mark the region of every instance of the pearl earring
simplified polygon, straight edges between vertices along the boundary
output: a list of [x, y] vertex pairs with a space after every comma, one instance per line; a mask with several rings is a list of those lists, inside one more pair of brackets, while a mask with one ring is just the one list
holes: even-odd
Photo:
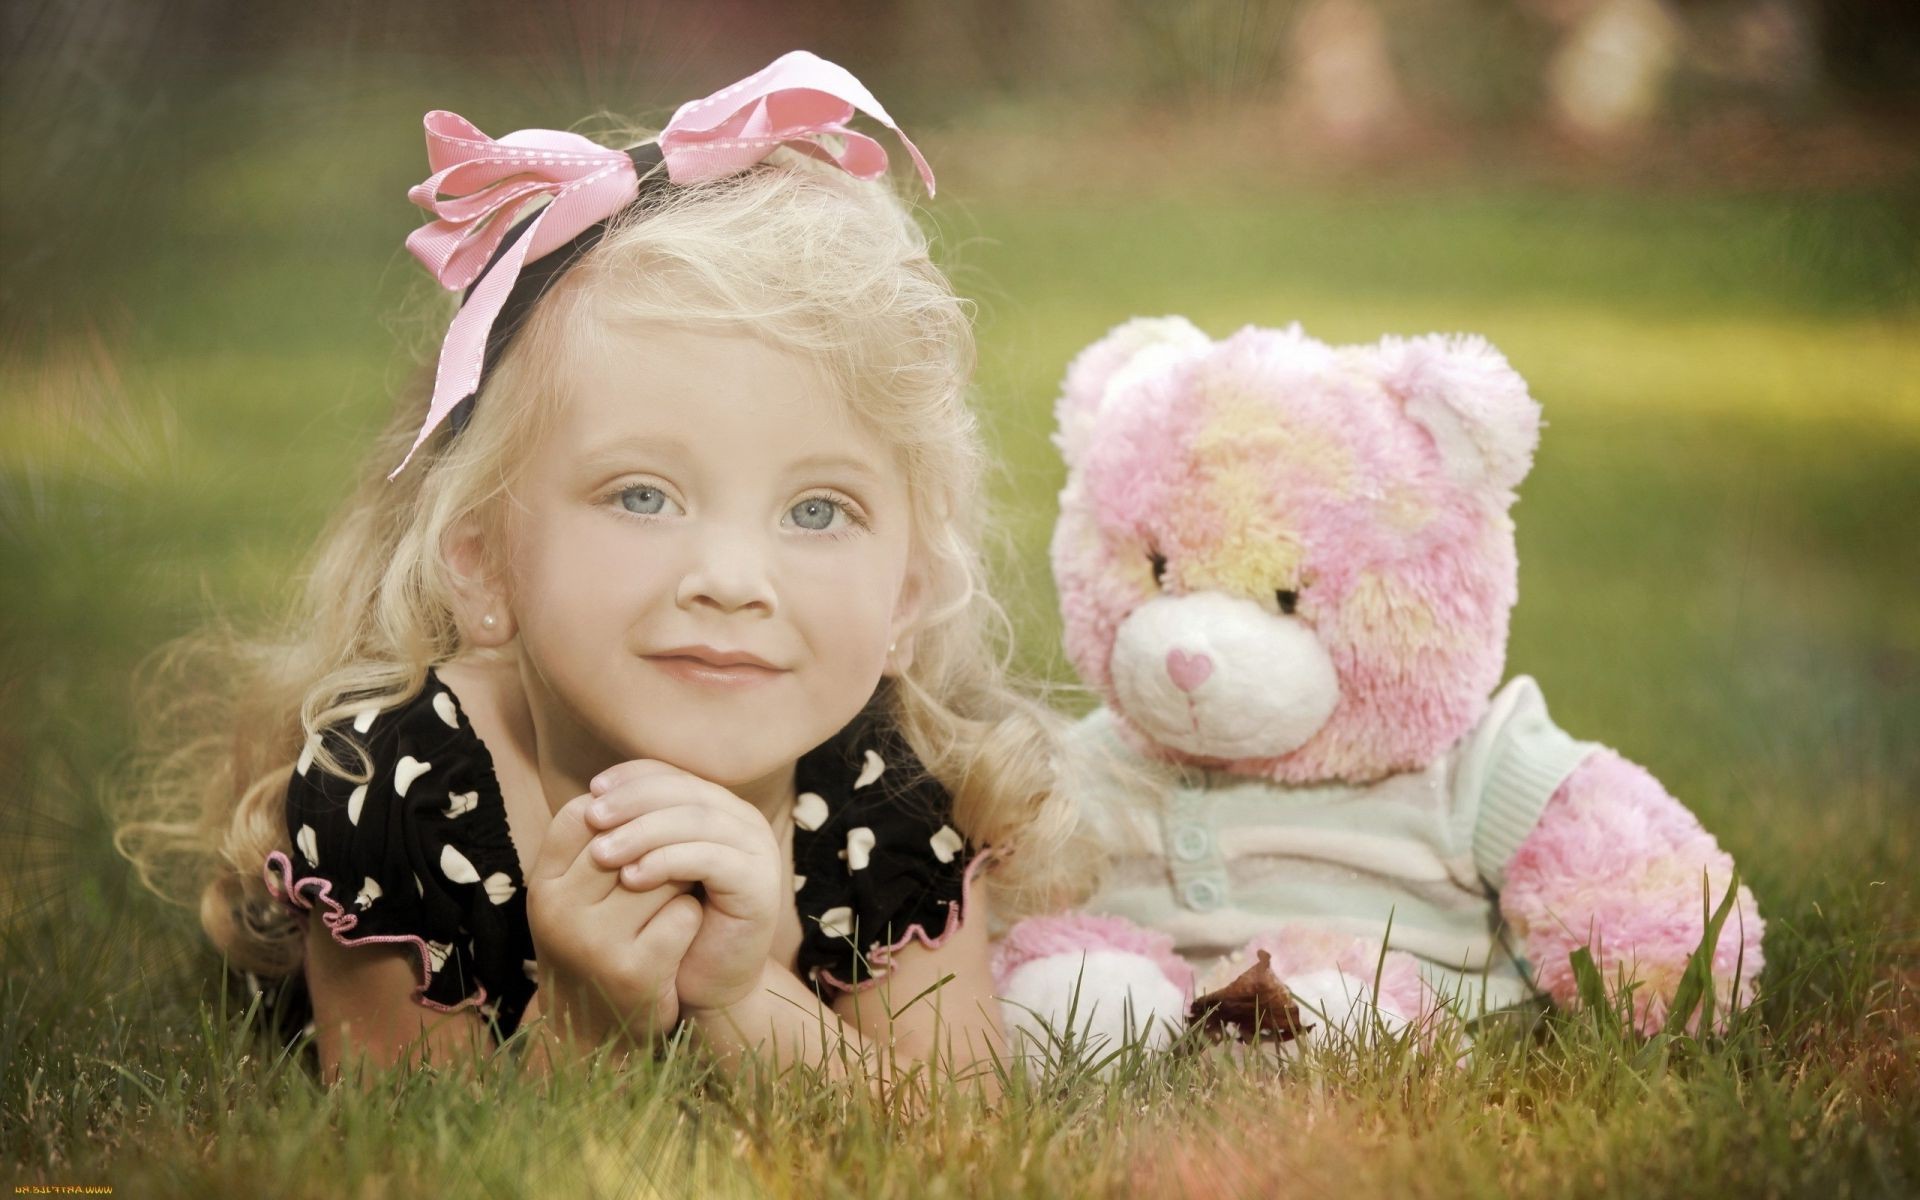
[[495, 628], [497, 624], [497, 619], [493, 613], [486, 613], [481, 620], [481, 624], [484, 629], [491, 630]]

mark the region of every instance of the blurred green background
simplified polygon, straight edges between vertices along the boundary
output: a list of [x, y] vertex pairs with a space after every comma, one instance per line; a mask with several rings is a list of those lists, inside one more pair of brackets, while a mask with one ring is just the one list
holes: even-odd
[[858, 73], [926, 153], [940, 179], [924, 217], [960, 289], [979, 303], [979, 401], [1002, 463], [998, 564], [1024, 667], [1065, 679], [1045, 551], [1062, 472], [1047, 439], [1058, 378], [1074, 352], [1129, 316], [1183, 312], [1211, 333], [1296, 320], [1328, 342], [1446, 329], [1486, 334], [1529, 380], [1550, 424], [1516, 512], [1523, 565], [1508, 668], [1540, 678], [1559, 724], [1646, 763], [1742, 862], [1766, 916], [1807, 936], [1823, 920], [1873, 932], [1912, 970], [1920, 789], [1920, 64], [1912, 6], [1815, 0], [1529, 0], [1315, 0], [1311, 3], [933, 2], [473, 5], [74, 2], [7, 7], [0, 202], [0, 800], [10, 1048], [45, 1014], [106, 1006], [184, 1020], [219, 984], [191, 914], [144, 895], [112, 851], [102, 802], [130, 745], [129, 670], [163, 641], [224, 614], [245, 623], [280, 610], [323, 519], [343, 496], [393, 392], [436, 345], [448, 308], [401, 242], [423, 218], [404, 195], [425, 173], [420, 114], [450, 107], [488, 131], [569, 126], [601, 110], [654, 120], [800, 45]]

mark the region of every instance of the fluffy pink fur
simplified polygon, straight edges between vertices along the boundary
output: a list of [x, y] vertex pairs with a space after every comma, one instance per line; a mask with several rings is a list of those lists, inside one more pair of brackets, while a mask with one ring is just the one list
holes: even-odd
[[1202, 352], [1210, 345], [1208, 337], [1184, 318], [1172, 316], [1132, 320], [1080, 352], [1068, 366], [1056, 410], [1057, 430], [1053, 440], [1068, 460], [1077, 458], [1089, 438], [1093, 436], [1107, 388], [1114, 375], [1146, 352], [1171, 356]]
[[[1102, 693], [1121, 733], [1141, 754], [1289, 784], [1361, 783], [1430, 764], [1478, 723], [1503, 672], [1509, 613], [1517, 597], [1517, 556], [1509, 511], [1537, 444], [1540, 414], [1520, 376], [1479, 337], [1386, 338], [1374, 346], [1332, 349], [1300, 331], [1248, 328], [1214, 344], [1179, 318], [1127, 323], [1081, 354], [1069, 371], [1060, 407], [1062, 449], [1070, 470], [1052, 548], [1068, 653], [1084, 681]], [[1642, 769], [1606, 751], [1592, 756], [1564, 784], [1507, 868], [1502, 914], [1523, 935], [1541, 987], [1563, 1004], [1577, 1000], [1567, 954], [1589, 944], [1610, 985], [1622, 970], [1640, 981], [1635, 1024], [1648, 1031], [1661, 1025], [1686, 960], [1702, 936], [1702, 872], [1717, 903], [1733, 865], [1689, 812]], [[1291, 753], [1270, 759], [1198, 760], [1155, 742], [1127, 717], [1108, 664], [1121, 623], [1163, 590], [1173, 595], [1209, 591], [1263, 601], [1277, 589], [1298, 590], [1297, 616], [1319, 639], [1335, 667], [1340, 697], [1326, 725]], [[1761, 918], [1743, 888], [1713, 958], [1719, 999], [1750, 999], [1760, 963]], [[1281, 934], [1266, 945], [1281, 976], [1329, 966], [1371, 979], [1374, 957], [1363, 949]], [[1057, 919], [1045, 953], [1103, 943], [1138, 948], [1146, 931], [1083, 917]], [[1384, 992], [1422, 986], [1411, 958], [1390, 954]], [[1149, 553], [1165, 556], [1164, 580], [1154, 581]]]
[[995, 947], [992, 956], [992, 972], [997, 988], [1003, 991], [1016, 970], [1029, 961], [1064, 953], [1081, 953], [1097, 950], [1114, 950], [1140, 955], [1156, 962], [1189, 1002], [1193, 994], [1193, 969], [1174, 952], [1171, 936], [1143, 928], [1122, 917], [1087, 914], [1067, 914], [1027, 919], [1015, 925]]
[[1386, 337], [1370, 355], [1383, 385], [1402, 399], [1409, 415], [1432, 435], [1453, 477], [1467, 486], [1490, 488], [1497, 492], [1517, 487], [1529, 471], [1540, 428], [1539, 407], [1504, 357], [1481, 336], [1427, 336], [1409, 339]]
[[[1403, 389], [1448, 396], [1478, 387], [1526, 394], [1502, 358], [1470, 348], [1453, 359], [1423, 341], [1418, 349], [1346, 357], [1295, 328], [1246, 328], [1199, 355], [1108, 389], [1098, 431], [1076, 459], [1052, 547], [1069, 655], [1083, 678], [1103, 693], [1126, 736], [1142, 753], [1175, 761], [1200, 762], [1154, 742], [1130, 722], [1113, 689], [1108, 659], [1118, 627], [1130, 611], [1158, 593], [1148, 564], [1150, 548], [1169, 560], [1165, 586], [1174, 593], [1209, 589], [1259, 599], [1280, 588], [1298, 588], [1300, 616], [1317, 631], [1339, 674], [1340, 700], [1331, 718], [1304, 746], [1278, 758], [1204, 762], [1236, 773], [1287, 782], [1364, 781], [1424, 765], [1473, 727], [1502, 674], [1509, 613], [1517, 594], [1517, 562], [1507, 509], [1514, 496], [1505, 486], [1463, 487], [1450, 475], [1434, 437], [1405, 414]], [[1236, 548], [1252, 540], [1286, 541], [1304, 554], [1297, 579], [1240, 578], [1233, 569]], [[1534, 427], [1523, 423], [1498, 438], [1511, 454], [1530, 453]], [[1259, 497], [1258, 512], [1229, 511], [1230, 498]], [[1391, 388], [1368, 372], [1383, 363], [1393, 368]]]
[[[1704, 936], [1703, 875], [1708, 902], [1717, 907], [1731, 877], [1733, 864], [1710, 833], [1644, 769], [1607, 749], [1592, 754], [1555, 793], [1537, 826], [1511, 858], [1501, 899], [1503, 917], [1524, 939], [1538, 985], [1562, 1005], [1578, 1001], [1569, 956], [1579, 946], [1589, 946], [1610, 990], [1621, 976], [1641, 982], [1634, 996], [1635, 1025], [1648, 1034], [1661, 1028], [1685, 964]], [[1715, 948], [1716, 1028], [1724, 1028], [1725, 1006], [1734, 995], [1737, 966], [1740, 1003], [1749, 1002], [1762, 966], [1762, 923], [1749, 890], [1742, 886]]]

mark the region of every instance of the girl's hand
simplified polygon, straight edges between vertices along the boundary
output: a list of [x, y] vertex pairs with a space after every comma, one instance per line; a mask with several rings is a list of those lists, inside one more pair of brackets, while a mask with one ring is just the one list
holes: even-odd
[[705, 912], [698, 932], [680, 961], [677, 982], [679, 1000], [684, 1009], [724, 1009], [756, 990], [770, 953], [781, 904], [782, 861], [780, 847], [766, 818], [755, 807], [725, 788], [659, 760], [634, 760], [609, 769], [594, 780], [597, 798], [587, 817], [596, 828], [607, 830], [594, 840], [591, 857], [601, 866], [618, 870], [622, 887], [649, 890], [670, 882], [703, 885]]
[[684, 884], [666, 884], [642, 891], [621, 887], [615, 871], [600, 867], [585, 851], [595, 831], [584, 818], [595, 797], [586, 794], [571, 801], [554, 814], [527, 884], [528, 923], [536, 948], [545, 1008], [550, 1014], [566, 1013], [576, 1038], [598, 1043], [621, 1034], [639, 1046], [672, 1029], [680, 1014], [674, 975], [702, 923], [701, 906]]

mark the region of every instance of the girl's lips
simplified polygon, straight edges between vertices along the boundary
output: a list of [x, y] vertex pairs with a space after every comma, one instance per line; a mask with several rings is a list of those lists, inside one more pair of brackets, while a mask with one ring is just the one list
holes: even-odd
[[718, 666], [699, 659], [686, 656], [646, 656], [646, 660], [667, 675], [685, 682], [726, 687], [747, 687], [767, 682], [787, 672], [747, 663]]

